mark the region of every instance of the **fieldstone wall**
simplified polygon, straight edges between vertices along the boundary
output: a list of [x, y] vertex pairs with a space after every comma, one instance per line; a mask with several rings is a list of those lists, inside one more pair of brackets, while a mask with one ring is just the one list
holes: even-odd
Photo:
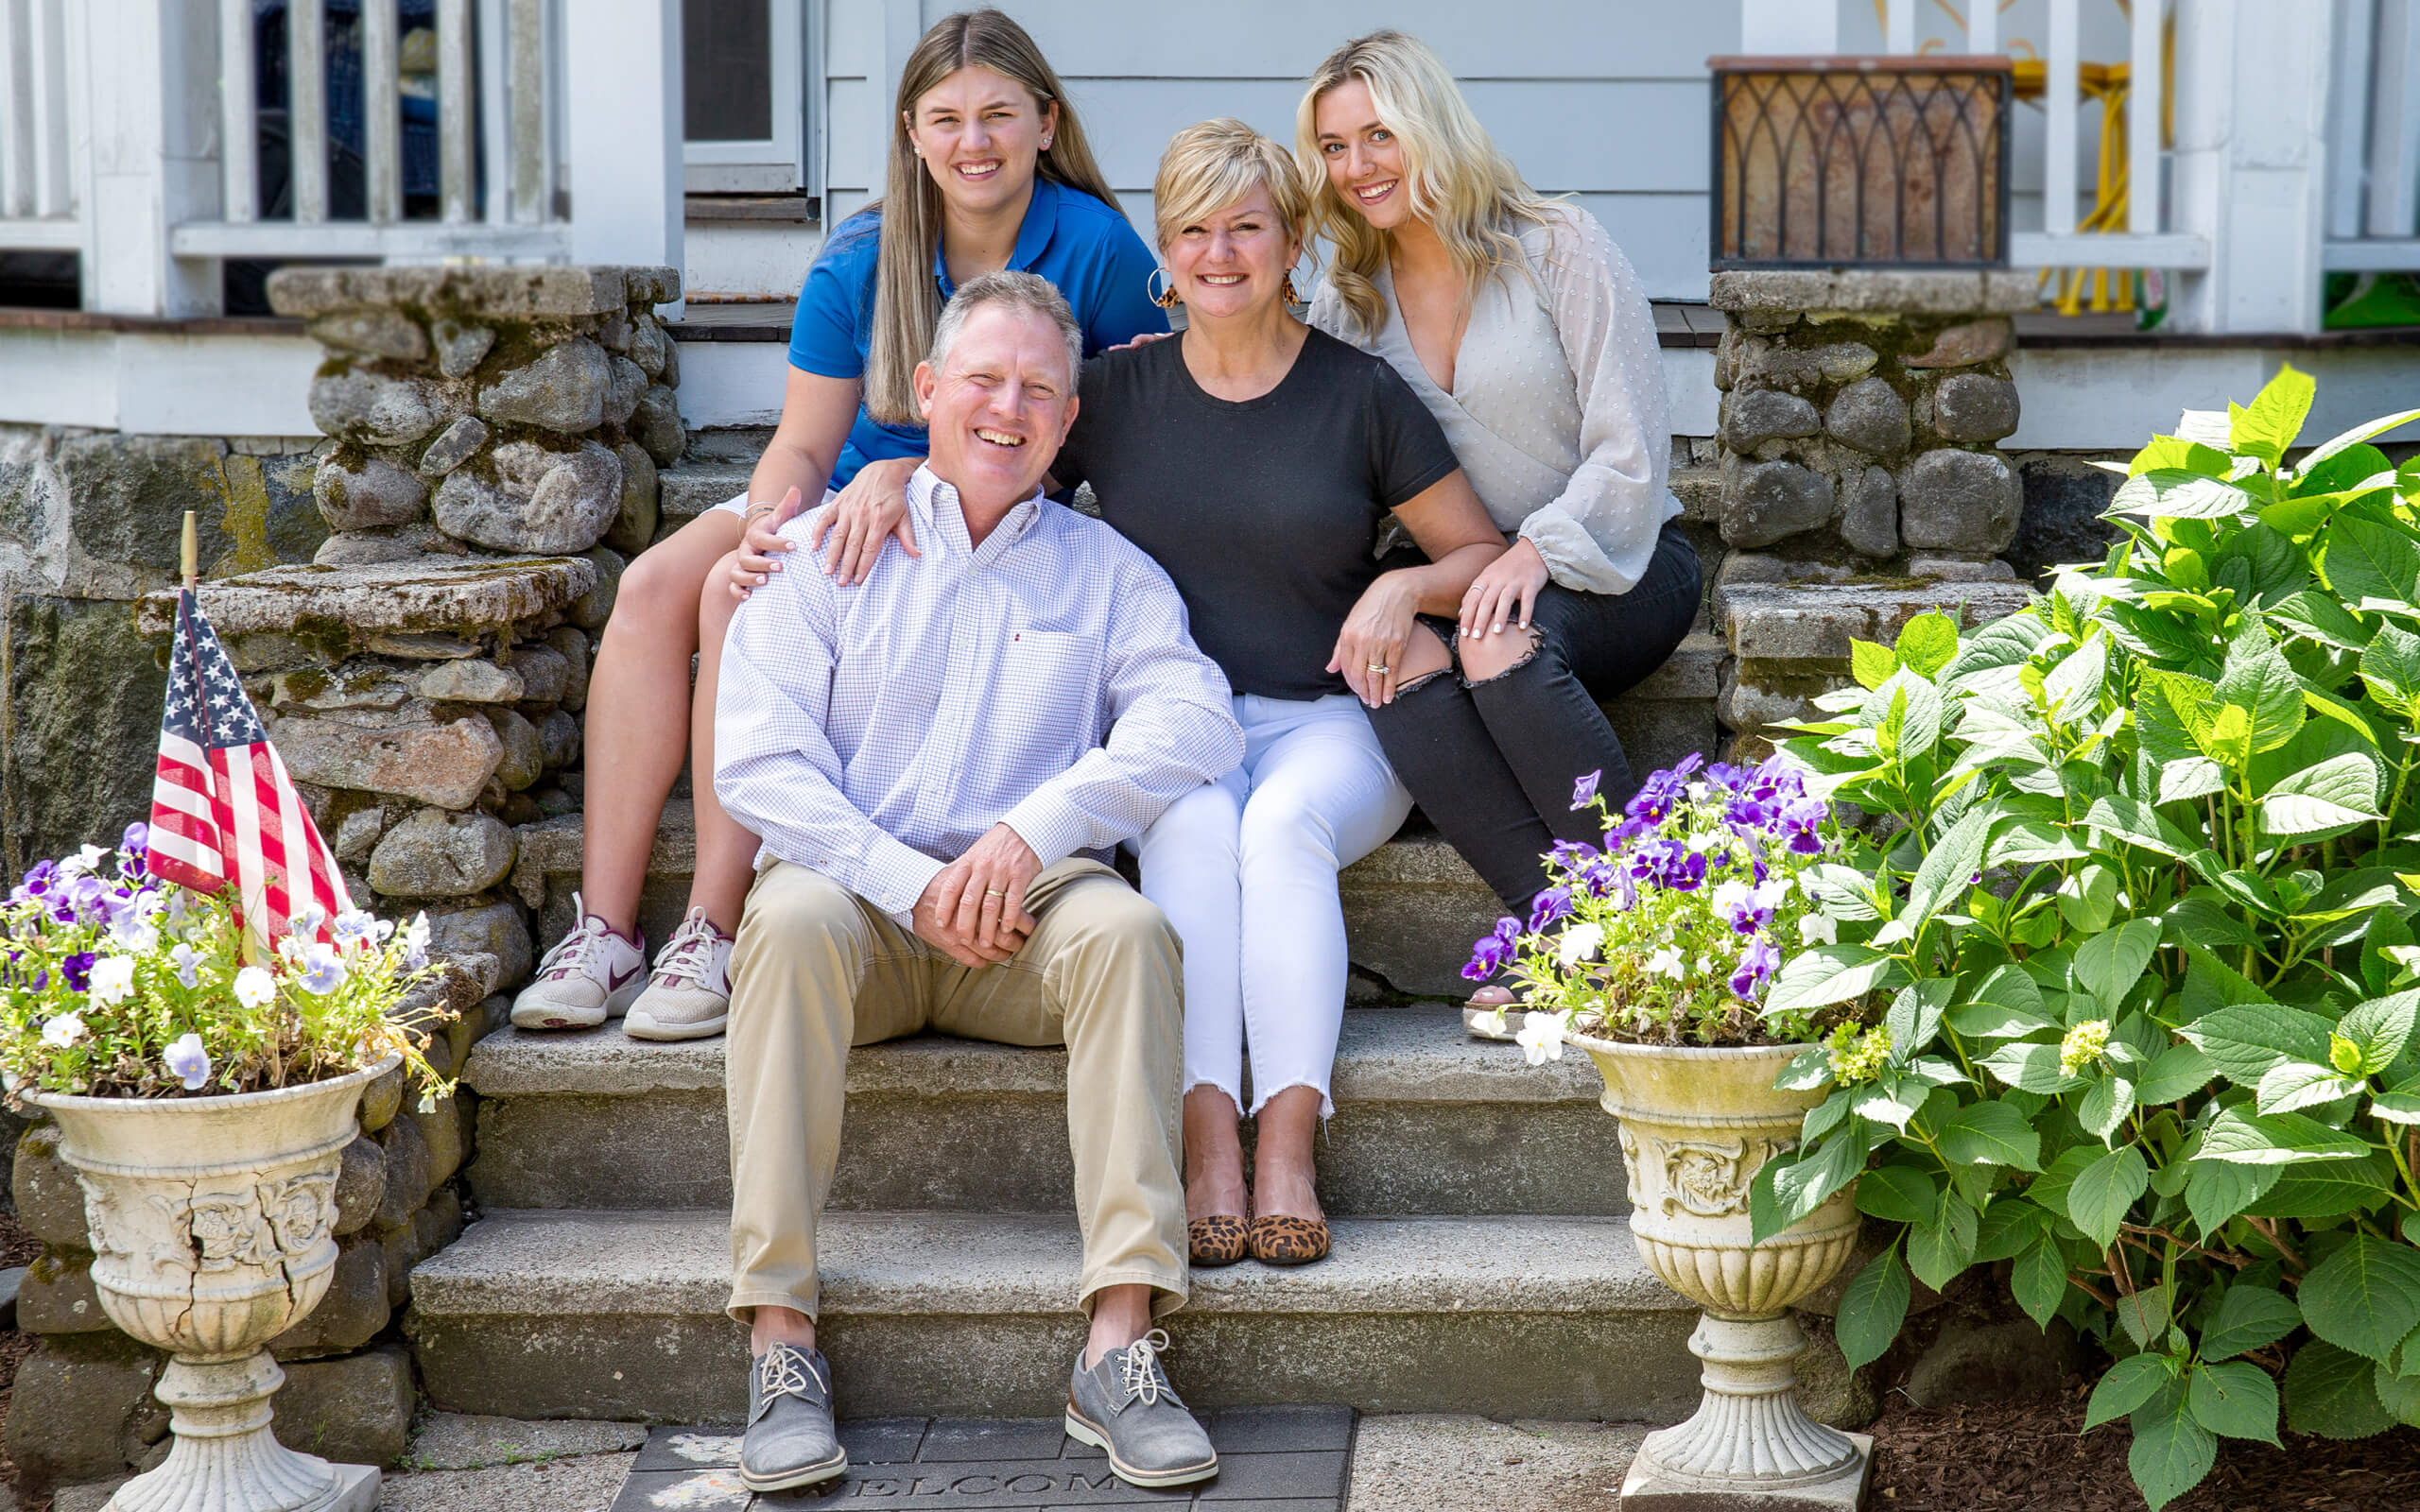
[[[417, 1399], [409, 1351], [398, 1326], [414, 1265], [460, 1235], [467, 1216], [458, 1175], [468, 1160], [476, 1098], [467, 1091], [420, 1112], [398, 1073], [372, 1085], [363, 1099], [360, 1136], [346, 1149], [337, 1190], [338, 1259], [328, 1293], [315, 1311], [270, 1345], [287, 1378], [275, 1399], [277, 1436], [290, 1447], [344, 1462], [384, 1464], [404, 1452]], [[6, 1443], [25, 1497], [57, 1485], [107, 1480], [156, 1467], [169, 1450], [167, 1411], [150, 1395], [166, 1357], [119, 1332], [103, 1314], [94, 1286], [82, 1194], [73, 1170], [59, 1157], [57, 1126], [44, 1122], [26, 1131], [14, 1155], [11, 1183], [19, 1219], [44, 1248], [22, 1282], [17, 1326], [39, 1338], [38, 1349], [17, 1368]], [[504, 1023], [510, 1000], [491, 993], [498, 964], [485, 954], [449, 958], [441, 976], [420, 991], [458, 1016], [425, 1046], [432, 1063], [450, 1076], [480, 1037]]]
[[2017, 429], [2021, 404], [2007, 363], [2016, 341], [2011, 315], [2036, 302], [2033, 278], [2017, 272], [1848, 271], [1729, 271], [1713, 275], [1710, 301], [1728, 318], [1715, 363], [1720, 401], [1719, 533], [1727, 551], [1714, 579], [1714, 620], [1729, 652], [1721, 668], [1717, 713], [1737, 740], [1761, 740], [1775, 722], [1806, 717], [1814, 696], [1847, 680], [1850, 639], [1891, 640], [1909, 619], [1937, 608], [1975, 624], [2019, 608], [2031, 595], [2003, 556], [2017, 539], [2028, 495], [2024, 477], [1996, 445]]
[[[391, 919], [426, 912], [446, 974], [428, 988], [459, 1015], [427, 1048], [441, 1074], [452, 1074], [479, 1038], [501, 1023], [535, 956], [531, 926], [545, 891], [523, 853], [577, 818], [588, 668], [624, 563], [658, 531], [659, 468], [681, 455], [677, 355], [652, 307], [678, 295], [677, 275], [661, 267], [283, 269], [269, 283], [273, 306], [303, 320], [328, 352], [308, 398], [323, 435], [263, 455], [220, 442], [0, 432], [0, 588], [10, 592], [11, 703], [0, 745], [42, 776], [8, 788], [9, 860], [70, 849], [147, 812], [182, 511], [216, 492], [230, 502], [203, 514], [201, 601], [358, 902]], [[327, 1299], [272, 1348], [289, 1372], [277, 1404], [281, 1438], [327, 1457], [380, 1464], [401, 1452], [416, 1396], [399, 1325], [413, 1265], [458, 1236], [467, 1216], [458, 1181], [476, 1125], [469, 1092], [419, 1113], [393, 1081], [373, 1091], [338, 1185], [340, 1262]], [[17, 1376], [8, 1436], [9, 1453], [33, 1486], [108, 1478], [155, 1464], [165, 1452], [166, 1415], [149, 1396], [162, 1359], [109, 1325], [92, 1290], [80, 1192], [39, 1125], [19, 1143], [14, 1198], [44, 1250], [20, 1295], [20, 1324], [43, 1341]]]
[[214, 578], [309, 559], [329, 533], [311, 499], [313, 473], [324, 438], [190, 438], [0, 424], [0, 860], [12, 877], [37, 860], [110, 839], [147, 810], [165, 676], [133, 622], [132, 601], [176, 580], [182, 513], [197, 511], [202, 572]]

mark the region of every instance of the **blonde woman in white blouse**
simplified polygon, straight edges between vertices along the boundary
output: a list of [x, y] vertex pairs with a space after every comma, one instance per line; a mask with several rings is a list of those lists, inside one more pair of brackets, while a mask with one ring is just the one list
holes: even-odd
[[[1573, 811], [1575, 781], [1599, 772], [1598, 789], [1618, 810], [1638, 784], [1599, 704], [1651, 675], [1685, 636], [1701, 604], [1702, 572], [1668, 487], [1669, 432], [1651, 311], [1630, 264], [1586, 212], [1536, 195], [1492, 143], [1437, 54], [1403, 32], [1380, 31], [1344, 44], [1317, 70], [1298, 112], [1298, 149], [1337, 256], [1310, 310], [1310, 323], [1392, 363], [1439, 421], [1484, 507], [1513, 541], [1472, 584], [1455, 622], [1429, 622], [1437, 643], [1407, 648], [1407, 668], [1451, 667], [1404, 687], [1371, 717], [1394, 768], [1429, 817], [1516, 914], [1551, 911], [1541, 857], [1558, 843], [1598, 840], [1593, 816]], [[1492, 985], [1473, 1000], [1481, 1009], [1511, 997]]]

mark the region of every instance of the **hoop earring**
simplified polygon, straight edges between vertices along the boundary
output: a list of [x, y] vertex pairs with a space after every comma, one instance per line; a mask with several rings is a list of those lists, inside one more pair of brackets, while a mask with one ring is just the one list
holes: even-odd
[[[1174, 309], [1181, 301], [1175, 290], [1172, 275], [1167, 269], [1156, 266], [1147, 278], [1147, 298], [1163, 310]], [[1167, 286], [1161, 290], [1157, 284], [1162, 278], [1167, 279]]]

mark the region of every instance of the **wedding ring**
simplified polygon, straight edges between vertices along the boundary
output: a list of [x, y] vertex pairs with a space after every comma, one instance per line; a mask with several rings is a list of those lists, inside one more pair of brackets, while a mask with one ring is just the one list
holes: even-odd
[[1006, 893], [1002, 890], [998, 889], [987, 889], [985, 891], [985, 896], [990, 897], [1005, 897]]
[[1385, 663], [1370, 663], [1366, 665], [1366, 670], [1372, 673], [1379, 675], [1386, 675], [1390, 669]]

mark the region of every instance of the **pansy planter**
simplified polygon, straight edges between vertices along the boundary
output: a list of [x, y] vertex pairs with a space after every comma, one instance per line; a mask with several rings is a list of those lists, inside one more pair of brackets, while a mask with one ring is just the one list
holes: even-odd
[[270, 1398], [285, 1378], [264, 1346], [311, 1312], [328, 1290], [338, 1251], [332, 1235], [342, 1149], [357, 1136], [357, 1109], [368, 1084], [401, 1062], [391, 1054], [372, 1067], [322, 1082], [238, 1095], [164, 1099], [25, 1093], [25, 1102], [52, 1115], [60, 1129], [60, 1148], [84, 1193], [95, 1286], [104, 1314], [126, 1333], [172, 1354], [154, 1393], [169, 1409], [176, 1440], [165, 1462], [118, 1489], [105, 1512], [372, 1512], [378, 1502], [379, 1472], [370, 1467], [338, 1465], [285, 1448], [272, 1435]]
[[1868, 1476], [1872, 1439], [1817, 1424], [1798, 1405], [1794, 1364], [1807, 1343], [1789, 1307], [1835, 1278], [1850, 1257], [1860, 1230], [1850, 1184], [1806, 1218], [1761, 1245], [1752, 1245], [1749, 1192], [1764, 1163], [1797, 1147], [1803, 1116], [1822, 1093], [1775, 1090], [1773, 1081], [1805, 1045], [1709, 1048], [1634, 1044], [1574, 1035], [1565, 1040], [1589, 1053], [1606, 1085], [1601, 1106], [1619, 1121], [1634, 1243], [1643, 1261], [1668, 1285], [1704, 1310], [1689, 1346], [1703, 1364], [1702, 1403], [1688, 1421], [1649, 1435], [1623, 1485], [1624, 1510], [1730, 1507], [1831, 1509], [1858, 1506]]

